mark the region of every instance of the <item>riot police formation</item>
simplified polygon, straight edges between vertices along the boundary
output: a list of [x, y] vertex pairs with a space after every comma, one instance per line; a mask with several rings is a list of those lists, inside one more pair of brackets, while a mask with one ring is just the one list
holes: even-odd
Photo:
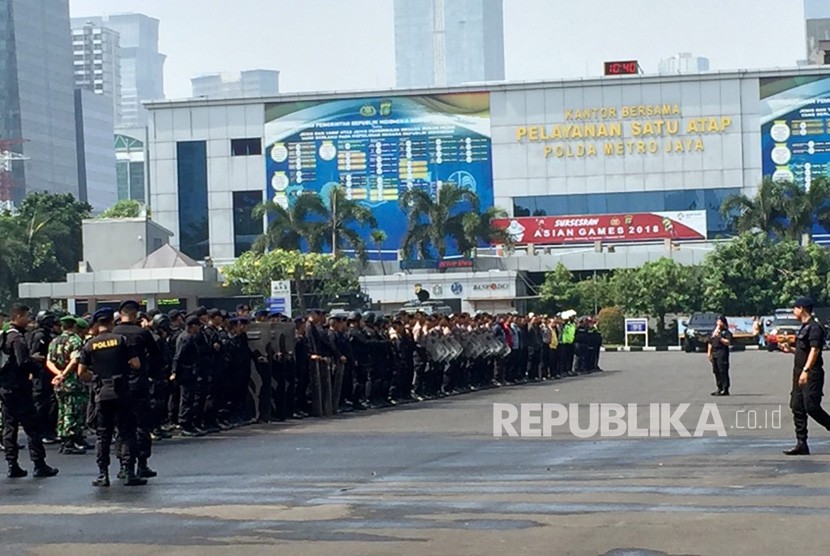
[[118, 477], [128, 486], [141, 485], [158, 474], [149, 465], [153, 444], [175, 436], [198, 437], [254, 423], [268, 423], [384, 407], [505, 385], [561, 378], [598, 371], [601, 338], [594, 318], [577, 319], [573, 311], [550, 316], [506, 314], [446, 315], [402, 312], [391, 314], [309, 310], [305, 316], [293, 320], [281, 314], [239, 305], [236, 312], [202, 308], [189, 314], [179, 311], [142, 313], [136, 301], [125, 301], [115, 309], [103, 309], [81, 318], [41, 311], [30, 326], [27, 307], [12, 306], [10, 330], [3, 334], [0, 398], [3, 403], [3, 437], [10, 478], [27, 474], [17, 463], [17, 430], [21, 426], [29, 438], [29, 450], [36, 476], [50, 476], [58, 472], [46, 464], [44, 442], [60, 442], [62, 454], [82, 455], [94, 447], [85, 440], [89, 429], [95, 430], [98, 473], [94, 486], [109, 487], [110, 452], [121, 462]]

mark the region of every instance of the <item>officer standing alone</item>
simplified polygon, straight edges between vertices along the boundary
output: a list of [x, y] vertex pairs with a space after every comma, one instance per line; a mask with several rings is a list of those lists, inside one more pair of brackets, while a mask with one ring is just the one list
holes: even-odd
[[787, 455], [809, 455], [807, 419], [811, 417], [830, 432], [830, 415], [821, 406], [824, 382], [822, 350], [824, 343], [824, 331], [821, 325], [812, 317], [813, 303], [811, 299], [803, 297], [795, 301], [794, 314], [803, 323], [796, 336], [795, 347], [782, 344], [781, 349], [787, 353], [794, 353], [793, 375], [790, 405], [794, 421], [797, 443], [795, 447], [783, 452]]
[[710, 394], [714, 396], [728, 396], [730, 385], [729, 367], [730, 363], [729, 360], [730, 348], [733, 336], [729, 330], [727, 320], [725, 316], [721, 316], [717, 318], [716, 326], [709, 339], [708, 348], [708, 358], [712, 365], [713, 372], [715, 376], [717, 390]]

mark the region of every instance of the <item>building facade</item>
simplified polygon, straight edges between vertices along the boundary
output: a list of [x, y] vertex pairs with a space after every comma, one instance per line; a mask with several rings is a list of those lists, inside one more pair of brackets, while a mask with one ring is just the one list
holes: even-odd
[[820, 41], [830, 41], [830, 3], [820, 0], [805, 0], [805, 21], [807, 46], [807, 63], [814, 65], [822, 65], [830, 63], [830, 44], [822, 49]]
[[[714, 244], [731, 234], [719, 210], [726, 197], [740, 193], [752, 195], [763, 176], [794, 181], [806, 187], [814, 177], [827, 174], [830, 151], [823, 148], [827, 129], [816, 105], [830, 104], [830, 67], [798, 70], [733, 72], [662, 76], [632, 76], [535, 83], [511, 83], [412, 91], [379, 91], [356, 95], [336, 94], [283, 95], [269, 99], [190, 100], [150, 103], [149, 168], [155, 184], [149, 196], [154, 219], [174, 233], [173, 244], [195, 260], [229, 261], [240, 254], [264, 225], [249, 218], [251, 207], [264, 198], [289, 207], [298, 194], [309, 191], [325, 195], [332, 187], [342, 187], [348, 196], [370, 208], [388, 237], [380, 250], [395, 254], [407, 229], [399, 201], [402, 192], [415, 186], [435, 195], [446, 182], [475, 190], [483, 206], [502, 206], [511, 216], [503, 222], [519, 245], [514, 254], [504, 253], [503, 269], [544, 271], [562, 262], [575, 271], [638, 266], [667, 255], [684, 264], [698, 262]], [[825, 230], [813, 230], [818, 241], [830, 239]]]
[[395, 0], [394, 8], [395, 20], [396, 83], [399, 88], [441, 87], [488, 81], [502, 81], [505, 77], [503, 15], [503, 0]]
[[73, 18], [73, 25], [82, 27], [88, 24], [112, 30], [118, 34], [121, 54], [120, 62], [121, 72], [121, 114], [116, 126], [139, 127], [147, 125], [147, 113], [142, 103], [149, 100], [164, 99], [163, 69], [166, 55], [159, 53], [159, 20], [140, 14], [121, 14], [102, 17], [87, 17]]
[[2, 195], [18, 204], [28, 192], [41, 191], [79, 195], [76, 140], [75, 102], [68, 0], [0, 0], [0, 142], [0, 151], [9, 150], [25, 156], [28, 160], [14, 163], [2, 178], [5, 186]]
[[98, 94], [86, 89], [76, 89], [75, 94], [77, 159], [78, 169], [79, 199], [89, 203], [95, 213], [99, 213], [115, 204], [117, 200], [116, 187], [116, 158], [112, 143], [114, 132], [114, 122], [110, 97]]
[[111, 100], [114, 121], [119, 121], [121, 117], [121, 79], [119, 34], [115, 31], [89, 22], [79, 26], [77, 18], [73, 22], [72, 36], [73, 56], [73, 65], [76, 87], [92, 91], [96, 94], [106, 96]]
[[146, 205], [148, 200], [147, 144], [147, 128], [116, 128], [115, 136], [116, 177], [117, 189], [117, 200], [133, 200], [138, 201]]
[[661, 60], [658, 66], [658, 73], [662, 75], [696, 73], [707, 72], [710, 68], [710, 63], [709, 58], [694, 56], [690, 53], [680, 53], [669, 58]]
[[257, 69], [232, 73], [216, 73], [197, 76], [191, 79], [193, 98], [252, 98], [273, 96], [279, 93], [279, 71]]

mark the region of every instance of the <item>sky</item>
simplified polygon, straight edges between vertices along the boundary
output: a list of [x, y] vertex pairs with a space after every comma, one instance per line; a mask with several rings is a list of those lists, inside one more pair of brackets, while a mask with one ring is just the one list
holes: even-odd
[[[168, 56], [165, 66], [165, 92], [168, 98], [190, 97], [190, 77], [203, 73], [257, 69], [279, 69], [281, 92], [353, 90], [395, 87], [393, 0], [69, 0], [72, 17], [138, 12], [160, 19], [160, 51]], [[656, 73], [659, 60], [684, 51], [710, 58], [712, 71], [740, 69], [790, 67], [805, 56], [804, 8], [802, 0], [504, 0], [506, 79], [513, 81], [578, 78], [602, 75], [604, 61], [638, 59], [645, 73]]]

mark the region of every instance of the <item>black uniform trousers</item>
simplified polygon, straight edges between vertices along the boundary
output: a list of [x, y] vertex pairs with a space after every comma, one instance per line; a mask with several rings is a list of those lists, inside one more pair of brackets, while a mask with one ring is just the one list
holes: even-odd
[[116, 447], [116, 451], [123, 465], [127, 465], [130, 455], [144, 464], [152, 454], [152, 440], [150, 434], [154, 428], [154, 419], [151, 400], [148, 394], [141, 392], [133, 392], [131, 397], [127, 399], [133, 414], [132, 421], [132, 435], [136, 441], [134, 447], [130, 449], [128, 443], [128, 438], [121, 431], [119, 426]]
[[794, 371], [793, 384], [790, 403], [795, 427], [796, 437], [799, 442], [806, 442], [808, 435], [807, 421], [810, 416], [819, 424], [830, 431], [830, 415], [821, 406], [824, 382], [824, 369], [813, 369], [809, 372], [807, 384], [802, 387], [797, 384], [801, 371]]
[[30, 459], [36, 463], [43, 462], [46, 456], [40, 422], [31, 391], [28, 387], [24, 389], [0, 389], [0, 399], [2, 403], [3, 419], [3, 446], [6, 460], [11, 463], [18, 460], [18, 428], [22, 427], [28, 438], [28, 444]]
[[730, 367], [729, 359], [715, 356], [712, 360], [712, 366], [716, 381], [716, 385], [719, 392], [728, 391], [730, 387], [729, 367]]
[[178, 423], [184, 431], [193, 431], [196, 426], [197, 405], [196, 407], [198, 382], [195, 376], [190, 375], [188, 376], [177, 377], [177, 381], [179, 388], [179, 404]]
[[112, 400], [99, 400], [96, 405], [98, 418], [96, 452], [99, 470], [105, 472], [110, 464], [110, 450], [115, 428], [118, 428], [119, 437], [123, 444], [120, 448], [122, 462], [129, 467], [134, 466], [137, 452], [134, 417], [132, 402], [129, 398], [121, 398]]
[[33, 377], [33, 387], [34, 403], [40, 422], [40, 429], [45, 438], [54, 438], [56, 434], [58, 415], [58, 408], [57, 399], [51, 381], [53, 377], [49, 371], [45, 369], [40, 369], [37, 374], [38, 376]]

